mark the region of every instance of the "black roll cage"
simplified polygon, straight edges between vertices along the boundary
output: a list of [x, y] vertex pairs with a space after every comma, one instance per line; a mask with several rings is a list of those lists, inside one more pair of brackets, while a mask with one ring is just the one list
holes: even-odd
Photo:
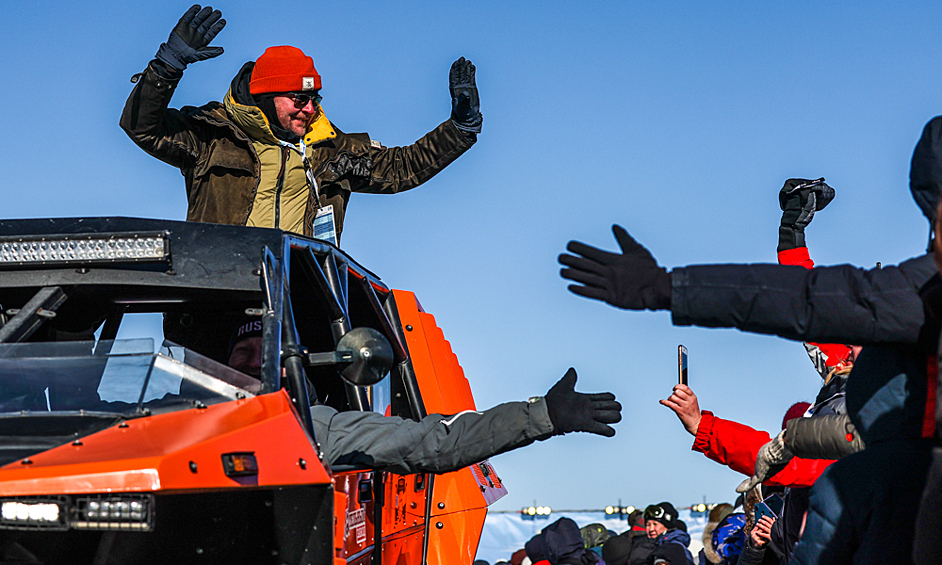
[[[154, 311], [154, 304], [187, 304], [244, 303], [252, 297], [260, 298], [263, 331], [262, 394], [282, 388], [282, 367], [284, 371], [284, 384], [307, 432], [315, 438], [309, 405], [317, 400], [306, 358], [309, 352], [331, 348], [354, 327], [369, 326], [383, 334], [393, 348], [394, 360], [390, 382], [394, 414], [418, 420], [426, 415], [391, 290], [375, 275], [332, 244], [271, 229], [151, 219], [113, 217], [0, 220], [0, 242], [33, 239], [77, 238], [85, 234], [119, 234], [166, 233], [171, 251], [170, 260], [105, 264], [74, 262], [68, 264], [0, 265], [0, 315], [13, 295], [19, 307], [9, 310], [11, 316], [0, 329], [0, 343], [25, 341], [47, 321], [67, 312], [70, 298], [77, 296], [109, 304], [100, 339], [113, 339], [124, 313]], [[324, 325], [297, 305], [302, 296], [306, 306], [316, 305], [325, 314], [331, 340], [312, 345], [312, 327]], [[347, 409], [371, 410], [369, 390], [343, 381]]]

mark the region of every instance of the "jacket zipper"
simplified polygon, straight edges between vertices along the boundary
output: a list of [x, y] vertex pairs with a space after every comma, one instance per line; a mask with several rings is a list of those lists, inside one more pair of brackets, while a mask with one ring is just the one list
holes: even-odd
[[274, 229], [280, 229], [281, 197], [284, 185], [284, 177], [289, 148], [282, 146], [281, 149], [281, 164], [276, 183], [274, 219]]

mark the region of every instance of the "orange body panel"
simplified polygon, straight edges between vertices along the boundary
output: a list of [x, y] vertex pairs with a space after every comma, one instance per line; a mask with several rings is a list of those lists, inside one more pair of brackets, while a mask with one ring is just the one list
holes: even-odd
[[428, 564], [472, 563], [476, 554], [487, 511], [485, 507], [439, 516], [433, 519], [434, 525], [430, 530]]
[[[421, 311], [414, 294], [405, 291], [393, 290], [417, 381], [428, 413], [454, 414], [463, 411], [476, 409], [469, 383], [449, 343], [436, 323], [434, 316]], [[481, 488], [468, 467], [455, 472], [436, 476], [434, 482], [432, 512], [433, 525], [430, 529], [428, 561], [430, 565], [470, 565], [475, 556], [486, 514], [487, 503], [481, 493]], [[396, 563], [384, 556], [384, 565]]]
[[[201, 409], [189, 409], [130, 420], [125, 427], [112, 427], [82, 438], [80, 445], [66, 444], [31, 457], [32, 464], [16, 462], [0, 467], [4, 495], [74, 494], [104, 492], [144, 492], [218, 489], [245, 486], [267, 486], [329, 483], [332, 479], [320, 462], [292, 407], [286, 391], [214, 405]], [[231, 478], [225, 475], [220, 455], [233, 452], [253, 452], [258, 463], [258, 476]]]

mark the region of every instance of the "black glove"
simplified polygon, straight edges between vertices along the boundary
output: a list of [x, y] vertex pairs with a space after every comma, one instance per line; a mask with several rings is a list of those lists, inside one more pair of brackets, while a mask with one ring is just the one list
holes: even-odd
[[634, 310], [661, 310], [670, 308], [672, 288], [670, 276], [664, 268], [660, 267], [647, 249], [640, 245], [620, 226], [614, 224], [613, 231], [622, 253], [611, 253], [574, 241], [569, 242], [567, 250], [577, 255], [560, 254], [558, 262], [568, 267], [561, 270], [561, 276], [580, 284], [569, 285], [569, 290], [578, 295], [605, 301], [614, 306]]
[[815, 212], [823, 209], [834, 199], [835, 191], [820, 178], [816, 180], [800, 179], [788, 179], [779, 194], [780, 206], [783, 212], [779, 230], [779, 243], [777, 248], [779, 252], [800, 247], [805, 247], [804, 229], [812, 220]]
[[181, 71], [185, 70], [188, 64], [212, 58], [223, 54], [223, 47], [206, 47], [226, 24], [225, 20], [221, 18], [221, 12], [209, 6], [202, 8], [198, 4], [192, 6], [181, 18], [172, 31], [167, 42], [162, 43], [155, 57], [175, 69]]
[[544, 397], [550, 419], [554, 427], [554, 434], [559, 435], [576, 431], [593, 433], [609, 437], [615, 436], [615, 431], [609, 424], [621, 421], [621, 405], [615, 399], [615, 395], [611, 393], [584, 394], [575, 392], [574, 388], [577, 378], [576, 371], [571, 367], [560, 381], [555, 384]]
[[462, 57], [453, 63], [449, 75], [449, 87], [452, 99], [452, 113], [451, 118], [457, 128], [463, 131], [475, 133], [481, 132], [483, 118], [480, 112], [480, 105], [478, 91], [475, 80], [475, 67], [471, 62]]

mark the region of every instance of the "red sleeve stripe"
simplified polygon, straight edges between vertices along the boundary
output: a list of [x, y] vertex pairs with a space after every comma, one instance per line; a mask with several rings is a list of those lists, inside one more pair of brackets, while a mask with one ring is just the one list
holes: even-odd
[[938, 360], [937, 356], [928, 356], [927, 363], [927, 397], [923, 423], [922, 438], [934, 438], [936, 430], [936, 413], [938, 366]]

